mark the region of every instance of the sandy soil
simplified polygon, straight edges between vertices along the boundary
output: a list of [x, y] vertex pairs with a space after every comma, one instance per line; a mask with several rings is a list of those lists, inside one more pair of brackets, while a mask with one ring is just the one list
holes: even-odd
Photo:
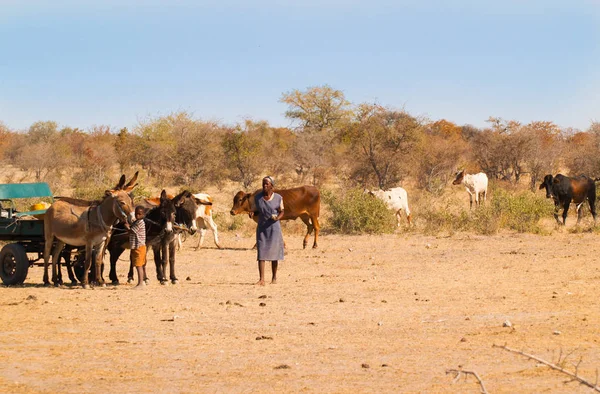
[[[252, 237], [221, 233], [224, 250], [215, 249], [209, 233], [205, 248], [195, 252], [187, 241], [177, 260], [178, 285], [161, 286], [154, 279], [144, 291], [136, 291], [128, 284], [85, 290], [77, 287], [42, 288], [42, 267], [32, 267], [24, 287], [0, 287], [0, 391], [16, 393], [108, 392], [479, 392], [478, 382], [471, 376], [455, 381], [445, 370], [457, 367], [477, 372], [490, 393], [590, 392], [587, 388], [536, 362], [491, 346], [503, 344], [555, 362], [568, 356], [564, 365], [571, 369], [580, 359], [579, 374], [593, 382], [600, 362], [599, 303], [600, 265], [598, 235], [561, 232], [548, 236], [506, 234], [494, 236], [459, 234], [445, 238], [400, 233], [386, 236], [322, 236], [319, 249], [301, 250], [301, 235], [287, 235], [286, 261], [280, 264], [278, 285], [253, 286], [258, 276]], [[124, 255], [118, 266], [122, 284], [125, 280], [127, 263]], [[508, 319], [513, 327], [502, 327]]]

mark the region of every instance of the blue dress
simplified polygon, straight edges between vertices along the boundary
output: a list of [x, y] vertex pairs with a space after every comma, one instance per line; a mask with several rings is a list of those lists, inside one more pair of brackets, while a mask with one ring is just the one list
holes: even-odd
[[263, 197], [265, 192], [259, 192], [255, 197], [255, 201], [258, 213], [258, 223], [256, 233], [256, 242], [257, 246], [258, 260], [275, 261], [284, 260], [284, 244], [280, 222], [270, 218], [274, 214], [278, 214], [278, 209], [282, 204], [282, 196], [274, 192], [271, 201], [266, 201]]

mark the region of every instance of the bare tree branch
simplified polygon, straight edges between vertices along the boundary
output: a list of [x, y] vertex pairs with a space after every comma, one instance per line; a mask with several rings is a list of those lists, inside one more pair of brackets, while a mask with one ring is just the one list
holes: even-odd
[[[557, 365], [544, 360], [536, 356], [532, 355], [510, 348], [505, 345], [495, 345], [494, 343], [493, 347], [503, 349], [510, 352], [522, 355], [528, 358], [539, 362], [553, 369], [563, 373], [573, 378], [574, 381], [576, 381], [593, 389], [596, 391], [600, 392], [600, 386], [598, 386], [596, 380], [596, 383], [592, 383], [580, 377], [575, 373], [569, 371]], [[576, 371], [578, 369], [578, 363]], [[560, 355], [559, 360], [560, 362]]]
[[488, 393], [482, 380], [477, 373], [478, 372], [473, 371], [469, 371], [460, 369], [448, 369], [447, 371], [446, 369], [446, 374], [454, 374], [456, 375], [454, 380], [453, 383], [456, 383], [462, 374], [466, 374], [464, 375], [470, 374], [474, 376], [478, 381], [481, 388], [481, 390], [482, 394], [488, 394]]

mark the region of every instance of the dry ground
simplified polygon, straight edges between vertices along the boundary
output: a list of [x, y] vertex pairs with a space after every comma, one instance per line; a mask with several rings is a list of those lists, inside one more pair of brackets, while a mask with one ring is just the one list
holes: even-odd
[[[85, 290], [78, 287], [41, 288], [43, 268], [32, 267], [24, 287], [0, 287], [0, 391], [16, 393], [104, 392], [480, 392], [474, 377], [455, 381], [445, 370], [456, 367], [478, 372], [490, 393], [590, 392], [577, 382], [565, 383], [568, 377], [528, 359], [491, 346], [504, 344], [556, 362], [560, 353], [567, 354], [566, 367], [581, 360], [579, 373], [593, 382], [600, 363], [599, 300], [600, 269], [598, 236], [590, 233], [572, 234], [564, 231], [548, 236], [504, 234], [493, 236], [458, 234], [448, 238], [399, 233], [385, 236], [322, 236], [319, 249], [301, 250], [301, 236], [288, 235], [286, 260], [281, 264], [278, 285], [256, 286], [257, 273], [252, 236], [221, 233], [223, 250], [216, 249], [209, 234], [204, 250], [194, 251], [189, 239], [177, 259], [178, 285], [160, 286], [154, 278], [148, 288], [140, 292], [125, 284]], [[125, 283], [126, 260], [118, 265], [121, 281]], [[507, 319], [513, 327], [502, 327]]]

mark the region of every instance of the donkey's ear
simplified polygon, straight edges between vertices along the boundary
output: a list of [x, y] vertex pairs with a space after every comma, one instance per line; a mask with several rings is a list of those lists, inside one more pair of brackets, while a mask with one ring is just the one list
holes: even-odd
[[163, 201], [168, 199], [166, 190], [164, 189], [163, 189], [160, 196], [160, 200]]
[[122, 189], [124, 184], [125, 184], [125, 175], [123, 174], [120, 179], [118, 183], [114, 188], [114, 190], [120, 190]]
[[[133, 177], [123, 188], [126, 192], [130, 192], [137, 184], [136, 182], [138, 177], [139, 171], [136, 171], [136, 172]], [[124, 175], [123, 176], [124, 178]]]
[[180, 207], [183, 203], [184, 201], [184, 197], [185, 192], [183, 192], [177, 195], [178, 196], [173, 197], [172, 201], [176, 207]]
[[113, 194], [114, 193], [110, 190], [105, 190], [105, 197], [112, 196]]

